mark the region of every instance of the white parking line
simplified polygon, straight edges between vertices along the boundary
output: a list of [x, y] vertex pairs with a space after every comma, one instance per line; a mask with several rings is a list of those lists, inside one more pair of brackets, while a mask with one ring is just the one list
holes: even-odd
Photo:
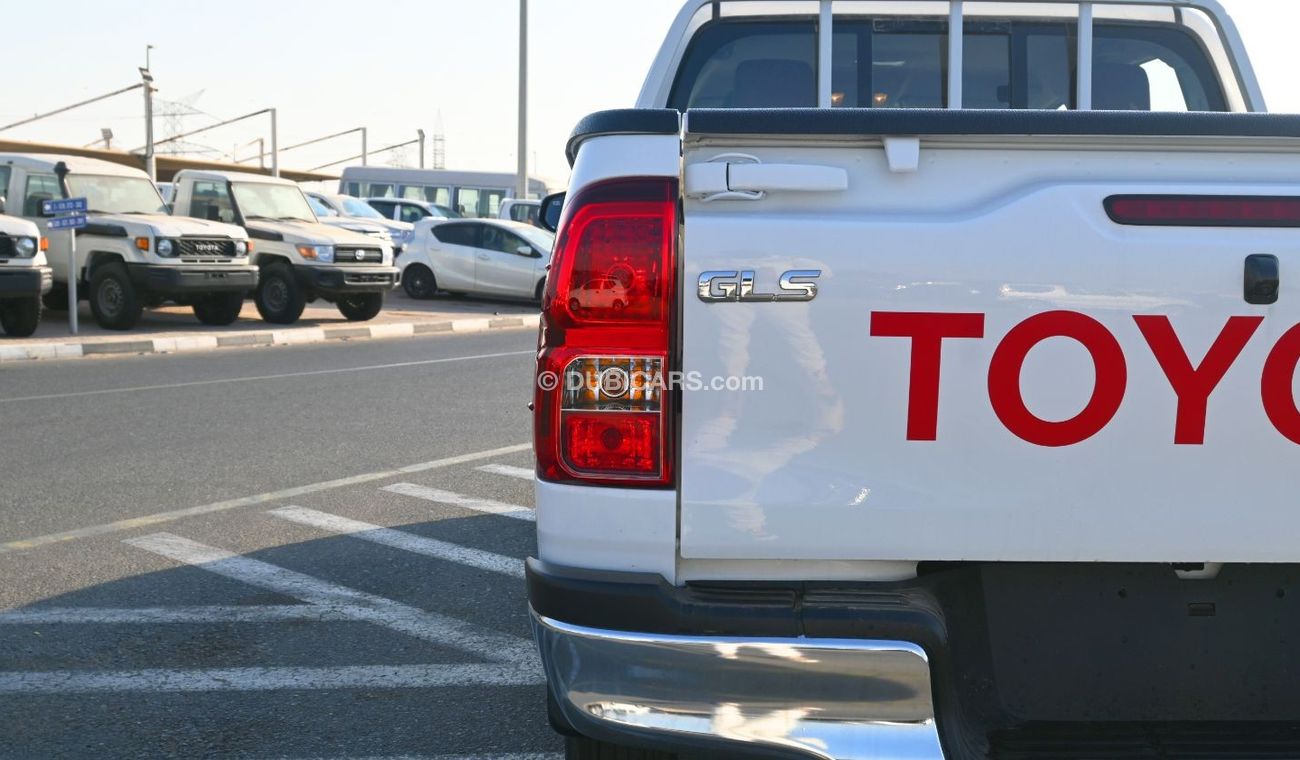
[[499, 464], [489, 464], [483, 466], [477, 467], [476, 470], [487, 473], [502, 475], [529, 481], [535, 480], [535, 471], [530, 468], [519, 467]]
[[[86, 391], [4, 398], [0, 398], [0, 404], [85, 397], [215, 385], [227, 386], [238, 382], [257, 382], [322, 375], [340, 374], [403, 368], [534, 354], [536, 351], [514, 351], [405, 362], [265, 375], [217, 379], [209, 379], [177, 383], [102, 389]], [[299, 330], [288, 334], [301, 336], [307, 332]]]
[[0, 544], [0, 553], [28, 550], [57, 543], [153, 526], [185, 518], [291, 499], [305, 495], [389, 478], [412, 473], [423, 472], [529, 450], [532, 444], [519, 444], [494, 449], [449, 457], [389, 470], [368, 473], [194, 507], [169, 511]]
[[439, 613], [422, 610], [388, 599], [333, 583], [166, 533], [159, 533], [124, 541], [136, 547], [225, 577], [332, 609], [354, 620], [368, 622], [430, 642], [477, 655], [491, 661], [536, 670], [540, 665], [530, 641], [491, 631]]
[[311, 605], [230, 605], [218, 606], [143, 608], [53, 608], [23, 609], [0, 612], [0, 625], [106, 624], [183, 624], [266, 623], [308, 621], [343, 621], [352, 619], [335, 610]]
[[297, 523], [438, 559], [448, 561], [521, 579], [525, 577], [523, 560], [490, 552], [473, 549], [450, 543], [301, 507], [292, 506], [270, 511], [269, 514]]
[[382, 490], [451, 506], [528, 521], [536, 521], [534, 510], [516, 505], [464, 495], [410, 483], [399, 483], [385, 486]]
[[93, 692], [191, 692], [292, 690], [441, 688], [461, 686], [518, 686], [539, 684], [545, 682], [540, 672], [502, 664], [437, 664], [433, 665], [387, 665], [323, 667], [259, 667], [187, 670], [181, 669], [147, 669], [128, 671], [0, 672], [0, 694], [80, 693]]

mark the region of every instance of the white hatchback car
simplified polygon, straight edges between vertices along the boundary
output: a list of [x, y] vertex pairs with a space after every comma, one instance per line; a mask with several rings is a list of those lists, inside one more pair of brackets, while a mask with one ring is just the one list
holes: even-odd
[[412, 241], [399, 261], [404, 289], [411, 298], [422, 299], [431, 298], [437, 291], [540, 300], [555, 238], [553, 233], [530, 225], [500, 219], [444, 220], [427, 219], [417, 223]]

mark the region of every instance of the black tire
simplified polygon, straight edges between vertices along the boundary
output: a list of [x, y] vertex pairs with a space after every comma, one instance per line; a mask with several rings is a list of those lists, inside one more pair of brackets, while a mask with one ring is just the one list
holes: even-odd
[[255, 294], [255, 302], [258, 312], [265, 321], [277, 324], [292, 324], [300, 318], [306, 304], [305, 298], [290, 266], [286, 264], [271, 264], [260, 271], [258, 284]]
[[68, 311], [68, 290], [64, 287], [57, 286], [50, 291], [42, 295], [41, 301], [45, 308], [51, 311], [64, 312]]
[[359, 322], [372, 320], [382, 311], [384, 304], [384, 293], [363, 293], [340, 297], [336, 305], [341, 313], [348, 321]]
[[544, 280], [539, 281], [536, 287], [534, 295], [534, 299], [540, 303], [542, 301], [544, 293], [546, 281]]
[[205, 325], [218, 326], [226, 326], [235, 322], [238, 318], [243, 307], [244, 297], [243, 293], [220, 293], [201, 296], [192, 306], [196, 318]]
[[0, 300], [0, 326], [6, 335], [12, 337], [29, 337], [34, 333], [39, 325], [41, 316], [41, 302], [35, 297], [28, 298], [6, 299]]
[[402, 277], [402, 286], [407, 295], [412, 299], [423, 300], [432, 298], [437, 291], [437, 284], [435, 275], [429, 268], [421, 264], [413, 264], [404, 271]]
[[565, 756], [566, 760], [677, 760], [677, 755], [668, 753], [624, 747], [597, 741], [583, 737], [567, 737], [566, 741]]
[[111, 330], [128, 330], [136, 326], [143, 310], [143, 304], [131, 281], [125, 264], [118, 262], [111, 262], [100, 266], [95, 269], [90, 282], [89, 299], [92, 313], [99, 327]]

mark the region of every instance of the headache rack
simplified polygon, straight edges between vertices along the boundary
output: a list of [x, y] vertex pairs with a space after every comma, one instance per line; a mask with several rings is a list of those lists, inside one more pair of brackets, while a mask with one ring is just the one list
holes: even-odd
[[[1264, 111], [1264, 99], [1249, 63], [1238, 30], [1217, 0], [1097, 0], [1093, 2], [1064, 2], [1045, 0], [916, 0], [893, 3], [873, 2], [869, 5], [896, 6], [898, 15], [910, 15], [915, 6], [946, 6], [949, 27], [948, 44], [947, 109], [963, 109], [964, 44], [964, 24], [967, 6], [1049, 7], [1056, 8], [1074, 6], [1078, 10], [1076, 100], [1077, 110], [1093, 110], [1093, 48], [1095, 11], [1096, 7], [1164, 8], [1197, 11], [1205, 15], [1215, 27], [1221, 44], [1227, 53], [1246, 111]], [[683, 39], [697, 13], [711, 8], [714, 20], [724, 15], [723, 6], [752, 3], [756, 6], [818, 6], [818, 108], [832, 108], [832, 79], [834, 24], [837, 4], [852, 5], [844, 0], [811, 0], [807, 2], [773, 2], [769, 0], [697, 0], [684, 8], [670, 34]]]

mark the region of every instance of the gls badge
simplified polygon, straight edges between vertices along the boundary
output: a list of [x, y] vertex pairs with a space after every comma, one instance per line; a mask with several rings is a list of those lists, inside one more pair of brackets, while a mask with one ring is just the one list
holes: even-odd
[[780, 276], [778, 293], [755, 292], [755, 271], [706, 271], [701, 274], [698, 283], [698, 297], [706, 303], [737, 302], [769, 303], [774, 302], [805, 302], [814, 300], [819, 292], [816, 280], [822, 275], [822, 270], [790, 270]]

